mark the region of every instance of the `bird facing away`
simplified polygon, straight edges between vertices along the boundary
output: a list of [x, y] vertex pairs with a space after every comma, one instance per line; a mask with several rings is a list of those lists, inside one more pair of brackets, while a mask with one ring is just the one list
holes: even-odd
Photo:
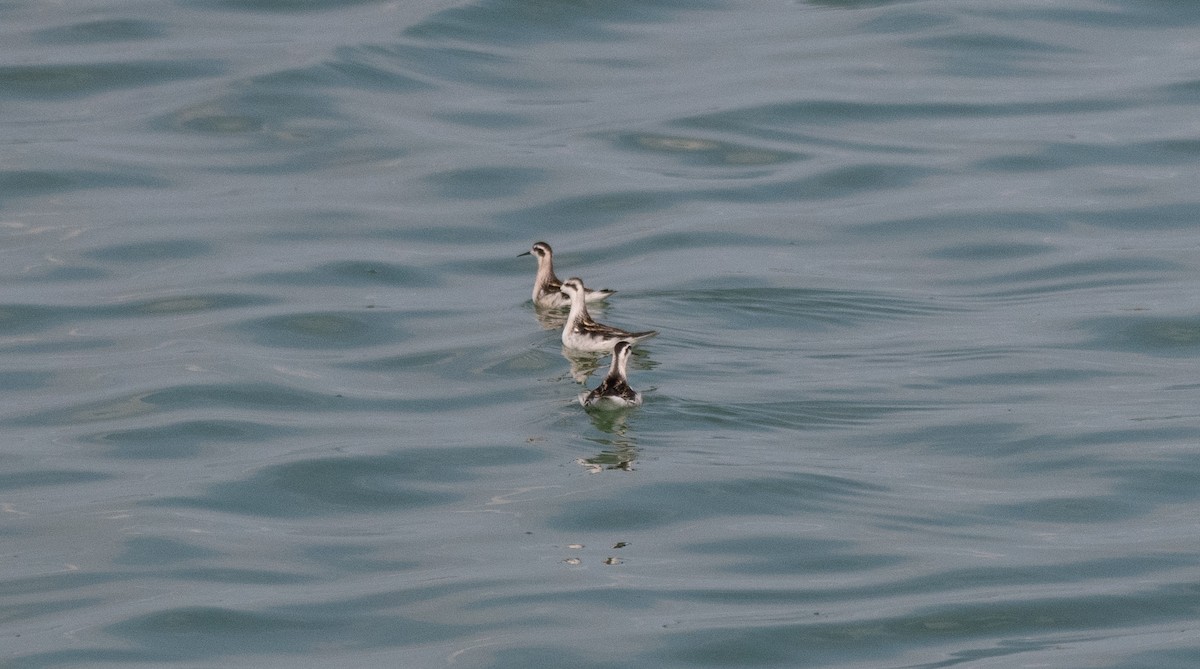
[[588, 312], [585, 302], [586, 289], [580, 279], [573, 277], [562, 283], [561, 291], [570, 298], [570, 311], [562, 332], [561, 339], [564, 346], [578, 351], [595, 352], [612, 351], [617, 343], [623, 341], [633, 344], [658, 335], [657, 331], [631, 332], [595, 322]]
[[632, 353], [632, 348], [628, 341], [617, 341], [613, 351], [609, 372], [600, 385], [590, 392], [581, 393], [578, 397], [580, 404], [586, 408], [607, 409], [617, 409], [641, 405], [642, 395], [629, 386], [627, 379], [627, 368], [629, 359]]
[[[532, 297], [534, 304], [539, 307], [556, 308], [566, 307], [570, 305], [570, 299], [560, 291], [562, 283], [555, 274], [553, 266], [553, 253], [551, 248], [547, 243], [539, 241], [533, 244], [530, 250], [517, 256], [533, 255], [537, 258], [538, 268], [533, 288]], [[604, 300], [617, 291], [608, 289], [592, 290], [588, 289], [585, 296], [587, 302], [596, 302]]]

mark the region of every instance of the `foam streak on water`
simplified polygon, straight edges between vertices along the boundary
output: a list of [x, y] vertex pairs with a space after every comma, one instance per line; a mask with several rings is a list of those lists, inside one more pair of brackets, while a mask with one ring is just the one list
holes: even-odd
[[[83, 7], [20, 1], [0, 7], [0, 510], [0, 667], [358, 666], [363, 667], [1189, 667], [1198, 665], [1200, 311], [1195, 54], [1200, 12], [1187, 3], [1079, 0], [1060, 2], [712, 2], [196, 0], [171, 4], [110, 0]], [[528, 300], [534, 261], [516, 256], [540, 238], [555, 246], [559, 275], [618, 290], [597, 320], [662, 334], [637, 349], [629, 371], [646, 404], [631, 413], [587, 414], [574, 401], [592, 362], [564, 357], [554, 315], [536, 313]]]

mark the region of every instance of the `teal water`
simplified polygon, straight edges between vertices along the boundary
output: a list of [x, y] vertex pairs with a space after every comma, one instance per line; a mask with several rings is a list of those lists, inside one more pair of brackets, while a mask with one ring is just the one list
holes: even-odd
[[[23, 1], [0, 4], [0, 539], [0, 667], [831, 667], [1200, 667], [1200, 381], [1200, 293], [1196, 39], [1200, 13], [1191, 3], [1078, 0], [1055, 2], [643, 2], [494, 0], [422, 3], [198, 0], [165, 4], [108, 0], [83, 7]], [[585, 414], [574, 401], [581, 389], [550, 320], [531, 308], [532, 259], [516, 257], [539, 238], [555, 245], [559, 273], [619, 291], [597, 315], [603, 322], [662, 333], [639, 349], [630, 374], [646, 405], [624, 415]]]

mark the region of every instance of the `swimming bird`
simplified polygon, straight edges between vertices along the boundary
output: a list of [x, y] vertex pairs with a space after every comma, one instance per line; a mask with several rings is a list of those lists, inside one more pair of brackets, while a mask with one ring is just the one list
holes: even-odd
[[[561, 282], [555, 274], [553, 267], [553, 255], [551, 247], [547, 243], [539, 241], [533, 244], [531, 250], [517, 256], [534, 255], [538, 261], [538, 268], [532, 294], [533, 301], [536, 306], [556, 308], [566, 307], [570, 305], [570, 299], [561, 292]], [[597, 302], [605, 299], [617, 291], [608, 289], [592, 290], [588, 289], [586, 293], [586, 302]]]
[[617, 341], [613, 349], [611, 365], [607, 375], [600, 385], [590, 392], [581, 393], [578, 397], [580, 404], [586, 408], [615, 409], [636, 406], [642, 404], [642, 395], [628, 385], [627, 376], [627, 365], [632, 352], [632, 346], [626, 341]]
[[595, 322], [588, 312], [585, 302], [586, 289], [580, 279], [573, 277], [562, 283], [560, 290], [570, 298], [570, 310], [560, 338], [564, 346], [578, 351], [599, 352], [612, 350], [618, 342], [623, 341], [632, 344], [656, 336], [658, 331], [631, 332]]

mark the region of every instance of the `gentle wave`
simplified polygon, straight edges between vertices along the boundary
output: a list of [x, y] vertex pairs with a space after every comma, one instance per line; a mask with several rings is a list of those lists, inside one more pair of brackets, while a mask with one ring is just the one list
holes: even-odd
[[0, 98], [17, 99], [49, 99], [83, 97], [166, 82], [213, 76], [224, 71], [219, 60], [188, 60], [140, 61], [78, 64], [11, 65], [0, 67]]

